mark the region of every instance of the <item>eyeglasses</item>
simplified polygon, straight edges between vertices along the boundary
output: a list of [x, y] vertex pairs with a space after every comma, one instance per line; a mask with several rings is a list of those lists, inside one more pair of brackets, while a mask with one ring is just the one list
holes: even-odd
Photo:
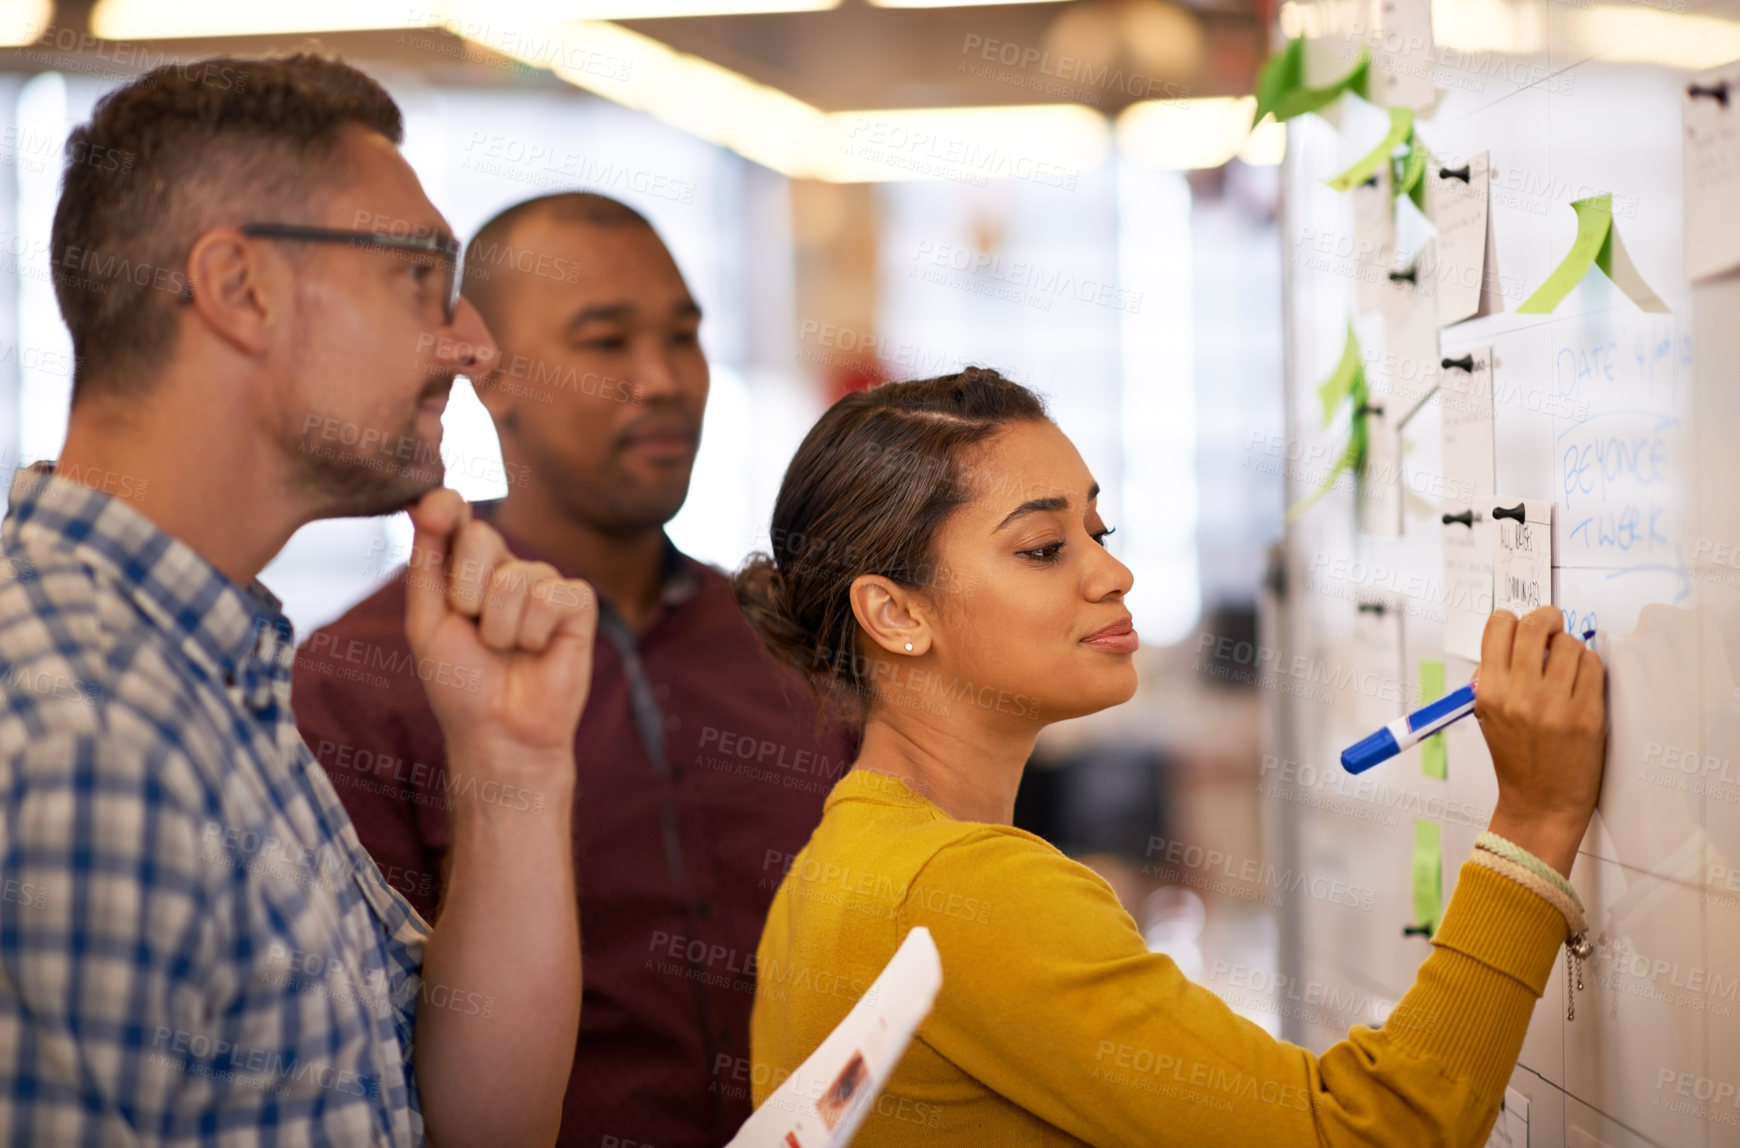
[[435, 273], [447, 277], [443, 286], [443, 316], [445, 325], [453, 324], [461, 291], [458, 263], [463, 244], [452, 236], [396, 237], [361, 231], [338, 230], [302, 225], [260, 222], [242, 225], [238, 230], [245, 236], [318, 242], [335, 242], [392, 253], [399, 257], [415, 260]]

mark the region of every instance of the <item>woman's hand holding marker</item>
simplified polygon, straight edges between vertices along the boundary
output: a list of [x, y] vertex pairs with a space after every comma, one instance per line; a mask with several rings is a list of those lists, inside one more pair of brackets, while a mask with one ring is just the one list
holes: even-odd
[[1500, 790], [1490, 828], [1567, 876], [1599, 796], [1605, 753], [1605, 671], [1600, 657], [1564, 629], [1563, 612], [1546, 605], [1519, 619], [1507, 610], [1494, 611], [1485, 627], [1474, 712], [1490, 749]]

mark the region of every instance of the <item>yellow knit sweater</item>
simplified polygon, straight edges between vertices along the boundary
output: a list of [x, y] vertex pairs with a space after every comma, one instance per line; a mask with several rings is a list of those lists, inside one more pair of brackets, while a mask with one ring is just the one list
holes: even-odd
[[1112, 1146], [1482, 1145], [1488, 1136], [1531, 1015], [1565, 935], [1563, 916], [1544, 899], [1488, 869], [1467, 863], [1416, 982], [1378, 1031], [1360, 1026], [1321, 1056], [1271, 1037], [1181, 974], [1171, 959], [1151, 951], [1105, 881], [1046, 842], [1014, 828], [955, 820], [896, 780], [856, 769], [839, 781], [807, 846], [794, 859], [776, 894], [758, 951], [758, 987], [751, 1028], [752, 1085], [757, 1106], [823, 1040], [888, 961], [910, 927], [928, 926], [940, 951], [944, 979], [935, 1006], [854, 1142], [855, 1148], [916, 1145], [967, 1148], [1079, 1145]]

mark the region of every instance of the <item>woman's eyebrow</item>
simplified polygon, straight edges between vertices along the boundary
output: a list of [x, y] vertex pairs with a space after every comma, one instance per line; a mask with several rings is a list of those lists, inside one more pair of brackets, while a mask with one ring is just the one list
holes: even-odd
[[[1035, 499], [1023, 503], [1012, 511], [994, 528], [992, 533], [997, 533], [1022, 517], [1037, 512], [1067, 510], [1070, 504], [1068, 497], [1051, 497]], [[1091, 503], [1096, 499], [1101, 487], [1096, 481], [1090, 488], [1087, 495], [1087, 501]]]
[[1064, 510], [1068, 509], [1068, 499], [1059, 497], [1046, 498], [1030, 500], [1020, 505], [1008, 515], [994, 528], [993, 533], [1000, 531], [1022, 517], [1035, 512]]

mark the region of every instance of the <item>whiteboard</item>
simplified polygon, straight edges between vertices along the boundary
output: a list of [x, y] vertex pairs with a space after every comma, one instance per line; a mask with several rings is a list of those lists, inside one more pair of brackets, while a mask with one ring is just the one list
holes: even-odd
[[[1441, 28], [1477, 9], [1527, 51], [1441, 54], [1434, 65], [1441, 100], [1418, 134], [1439, 154], [1491, 154], [1492, 222], [1504, 311], [1442, 330], [1443, 356], [1492, 347], [1497, 492], [1553, 502], [1557, 599], [1575, 630], [1592, 626], [1607, 637], [1612, 721], [1603, 801], [1572, 873], [1598, 947], [1568, 1023], [1563, 957], [1536, 1010], [1511, 1089], [1525, 1101], [1530, 1145], [1740, 1145], [1740, 582], [1740, 275], [1691, 285], [1685, 280], [1680, 106], [1689, 71], [1628, 61], [1641, 38], [1673, 43], [1710, 37], [1710, 15], [1740, 24], [1740, 4], [1593, 4], [1535, 0], [1437, 0], [1433, 21]], [[1445, 654], [1439, 398], [1429, 399], [1402, 427], [1397, 482], [1403, 528], [1395, 538], [1362, 533], [1356, 495], [1342, 483], [1288, 530], [1285, 591], [1268, 632], [1277, 647], [1266, 775], [1289, 783], [1265, 790], [1287, 863], [1301, 872], [1374, 889], [1370, 908], [1305, 897], [1284, 904], [1282, 969], [1334, 1006], [1289, 1016], [1284, 1035], [1318, 1051], [1383, 1014], [1410, 986], [1429, 942], [1402, 930], [1414, 922], [1410, 864], [1416, 816], [1441, 824], [1445, 900], [1497, 797], [1489, 756], [1472, 719], [1450, 729], [1447, 779], [1425, 776], [1418, 748], [1354, 780], [1340, 773], [1339, 751], [1419, 701], [1419, 661], [1443, 657], [1450, 687], [1467, 680], [1474, 664]], [[1407, 365], [1386, 360], [1382, 315], [1358, 311], [1351, 200], [1324, 185], [1374, 141], [1365, 107], [1291, 121], [1284, 169], [1289, 503], [1312, 492], [1341, 441], [1322, 426], [1316, 386], [1338, 363], [1350, 314], [1365, 352], [1374, 397]], [[1516, 314], [1515, 307], [1559, 265], [1577, 229], [1571, 199], [1612, 192], [1615, 224], [1635, 265], [1671, 312], [1648, 315], [1596, 271], [1547, 315]], [[1313, 4], [1315, 80], [1347, 65], [1320, 46], [1375, 22], [1372, 4]], [[1359, 624], [1358, 601], [1388, 595], [1400, 620], [1402, 656]]]

